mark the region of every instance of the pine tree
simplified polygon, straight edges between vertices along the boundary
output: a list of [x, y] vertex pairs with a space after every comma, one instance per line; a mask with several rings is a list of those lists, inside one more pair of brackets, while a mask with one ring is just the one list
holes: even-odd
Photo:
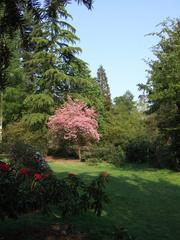
[[102, 65], [98, 68], [97, 73], [97, 81], [100, 87], [101, 91], [102, 94], [104, 98], [104, 102], [106, 110], [109, 111], [111, 107], [112, 103], [111, 98], [110, 90], [109, 86], [108, 81], [105, 70]]

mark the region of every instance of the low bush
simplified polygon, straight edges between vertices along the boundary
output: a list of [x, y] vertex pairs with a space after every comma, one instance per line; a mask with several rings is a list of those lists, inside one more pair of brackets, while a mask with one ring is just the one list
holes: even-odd
[[128, 143], [126, 147], [126, 160], [130, 162], [141, 163], [146, 163], [152, 161], [152, 157], [154, 160], [154, 151], [151, 143], [148, 139], [144, 138], [135, 138]]
[[105, 186], [108, 180], [109, 173], [105, 172], [88, 184], [84, 182], [77, 176], [73, 173], [69, 173], [67, 177], [60, 179], [56, 177], [43, 159], [39, 154], [35, 153], [31, 146], [17, 142], [12, 149], [12, 160], [8, 163], [0, 161], [0, 218], [3, 219], [7, 217], [17, 217], [22, 214], [31, 212], [36, 210], [44, 212], [51, 211], [52, 208], [57, 210], [60, 216], [69, 216], [74, 214], [78, 214], [89, 209], [93, 210], [98, 215], [100, 215], [102, 210], [103, 204], [108, 202], [108, 198], [105, 192]]
[[71, 143], [70, 143], [66, 141], [58, 141], [58, 139], [56, 143], [55, 141], [50, 141], [50, 143], [48, 149], [48, 155], [56, 157], [63, 157], [74, 158], [78, 158], [77, 149], [77, 147]]
[[38, 172], [45, 172], [50, 170], [50, 169], [45, 159], [40, 152], [39, 152], [34, 148], [30, 145], [25, 143], [22, 141], [17, 141], [11, 146], [10, 155], [10, 161], [13, 166], [17, 169], [19, 169], [23, 167], [29, 168], [33, 173]]
[[173, 170], [180, 171], [180, 162], [176, 157], [172, 150], [172, 148], [171, 144], [166, 141], [161, 137], [157, 137], [155, 140], [151, 141], [146, 138], [137, 138], [130, 141], [126, 148], [126, 159], [128, 162], [143, 163], [147, 163], [151, 166], [158, 168], [168, 168]]
[[34, 131], [33, 131], [26, 126], [23, 122], [15, 122], [17, 123], [8, 124], [4, 130], [3, 135], [3, 151], [8, 152], [10, 151], [12, 144], [16, 143], [18, 141], [24, 142], [32, 146], [36, 149], [40, 150], [43, 154], [47, 154], [48, 144], [48, 133], [46, 128], [41, 129]]
[[119, 165], [123, 164], [125, 156], [123, 149], [119, 146], [115, 146], [110, 144], [105, 144], [107, 145], [98, 145], [94, 146], [91, 150], [87, 152], [87, 151], [83, 153], [83, 157], [81, 157], [87, 161], [90, 161], [96, 163], [96, 162], [105, 161], [109, 163], [116, 164], [114, 165]]
[[164, 139], [160, 138], [162, 139], [156, 139], [153, 144], [154, 154], [154, 160], [152, 157], [151, 162], [154, 167], [163, 168], [168, 168], [173, 170], [180, 171], [180, 160], [179, 163], [174, 153], [174, 151], [172, 151], [172, 145], [164, 141]]

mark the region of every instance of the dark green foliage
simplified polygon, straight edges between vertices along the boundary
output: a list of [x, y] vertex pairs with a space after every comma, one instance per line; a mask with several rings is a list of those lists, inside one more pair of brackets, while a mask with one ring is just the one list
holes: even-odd
[[63, 141], [63, 140], [59, 142], [58, 139], [55, 138], [55, 140], [51, 135], [52, 140], [49, 141], [48, 149], [48, 153], [47, 154], [51, 156], [57, 157], [73, 158], [77, 159], [78, 158], [77, 151], [77, 146], [73, 145], [70, 143], [66, 141]]
[[58, 10], [59, 19], [56, 22], [51, 19], [38, 23], [31, 18], [31, 13], [27, 13], [28, 20], [31, 25], [31, 29], [28, 34], [29, 47], [25, 50], [21, 48], [20, 34], [16, 32], [16, 37], [12, 40], [7, 39], [9, 48], [12, 50], [12, 56], [7, 73], [9, 81], [9, 86], [4, 90], [3, 115], [3, 141], [8, 145], [17, 138], [31, 144], [45, 153], [48, 151], [47, 145], [48, 141], [47, 128], [46, 124], [49, 117], [59, 105], [65, 101], [68, 94], [76, 94], [81, 98], [85, 97], [89, 101], [88, 104], [96, 104], [98, 113], [103, 111], [100, 100], [96, 102], [95, 97], [98, 88], [94, 83], [93, 79], [91, 79], [89, 70], [86, 63], [75, 56], [81, 49], [73, 45], [78, 39], [75, 33], [75, 29], [65, 21], [70, 16], [62, 5]]
[[115, 146], [111, 144], [105, 143], [107, 144], [100, 144], [96, 146], [93, 146], [88, 152], [84, 152], [82, 158], [86, 161], [90, 163], [95, 163], [103, 161], [105, 161], [109, 163], [112, 163], [119, 166], [123, 164], [125, 159], [125, 154], [123, 150], [120, 146]]
[[[179, 19], [162, 22], [161, 26], [162, 28], [160, 33], [155, 33], [160, 39], [159, 43], [155, 47], [153, 52], [156, 58], [149, 62], [149, 73], [148, 80], [146, 84], [140, 84], [139, 87], [144, 90], [149, 102], [148, 114], [155, 113], [157, 124], [160, 134], [164, 139], [165, 144], [170, 146], [172, 152], [171, 156], [174, 156], [177, 167], [180, 160], [180, 140], [180, 129], [179, 125], [180, 119], [180, 70], [180, 60], [179, 56], [180, 52], [180, 23]], [[173, 159], [170, 161], [174, 161]]]
[[[11, 58], [10, 49], [8, 45], [4, 40], [5, 36], [8, 35], [14, 39], [16, 31], [20, 30], [20, 36], [22, 40], [22, 45], [23, 49], [27, 49], [30, 47], [29, 38], [29, 34], [31, 31], [32, 26], [27, 15], [30, 15], [32, 20], [37, 23], [39, 23], [48, 19], [54, 19], [54, 23], [58, 18], [58, 13], [59, 9], [65, 5], [70, 2], [67, 0], [54, 0], [52, 1], [46, 0], [42, 6], [41, 1], [37, 0], [23, 1], [25, 0], [17, 0], [13, 1], [9, 0], [2, 0], [0, 3], [0, 27], [1, 31], [0, 36], [0, 54], [1, 58], [0, 65], [0, 90], [5, 87], [6, 83], [7, 83], [8, 79], [6, 75], [6, 69], [8, 68], [10, 59]], [[83, 1], [78, 0], [77, 3], [82, 3], [91, 10], [92, 4], [92, 0], [81, 0]]]
[[115, 103], [107, 115], [107, 123], [105, 129], [104, 137], [104, 141], [108, 142], [114, 145], [115, 146], [121, 146], [125, 151], [125, 148], [129, 141], [134, 138], [138, 137], [142, 137], [147, 134], [146, 133], [146, 126], [143, 117], [143, 115], [138, 109], [135, 102], [133, 100], [133, 96], [128, 90], [123, 96], [117, 97], [114, 99]]
[[10, 157], [10, 161], [16, 169], [21, 169], [19, 168], [25, 167], [29, 168], [32, 172], [45, 172], [50, 171], [50, 169], [47, 163], [41, 153], [39, 152], [30, 145], [27, 144], [21, 141], [17, 141], [11, 146]]
[[17, 140], [22, 141], [33, 146], [35, 148], [41, 151], [42, 153], [46, 154], [48, 149], [48, 136], [47, 129], [45, 128], [41, 129], [41, 128], [35, 131], [33, 131], [23, 122], [14, 122], [16, 123], [10, 124], [4, 129], [3, 142], [4, 149], [3, 150], [8, 153], [10, 151], [12, 144], [16, 142]]
[[177, 161], [174, 154], [171, 148], [171, 144], [167, 144], [162, 137], [161, 138], [160, 136], [153, 140], [150, 140], [150, 138], [136, 138], [130, 141], [127, 146], [126, 149], [126, 160], [129, 162], [142, 163], [146, 163], [151, 166], [157, 168], [168, 168], [173, 169], [179, 171], [180, 169], [180, 162]]
[[74, 45], [79, 38], [75, 34], [75, 29], [69, 24], [65, 20], [72, 16], [70, 16], [62, 5], [57, 12], [59, 17], [58, 20], [54, 21], [50, 19], [39, 24], [34, 24], [32, 32], [30, 33], [29, 40], [32, 47], [26, 51], [24, 55], [24, 66], [27, 73], [28, 79], [28, 88], [35, 93], [48, 93], [52, 95], [54, 100], [59, 103], [63, 102], [66, 95], [79, 85], [86, 81], [86, 77], [81, 73], [85, 70], [86, 64], [81, 60], [74, 56], [82, 50], [78, 47], [74, 46]]
[[[109, 201], [108, 197], [105, 191], [104, 191], [106, 184], [108, 181], [107, 176], [103, 176], [103, 174], [96, 178], [98, 179], [93, 180], [87, 188], [87, 197], [89, 200], [92, 199], [90, 203], [90, 208], [92, 208], [97, 215], [98, 216], [100, 216], [103, 208], [103, 202], [108, 203]], [[84, 199], [86, 199], [85, 197]]]
[[151, 161], [155, 160], [154, 162], [154, 166], [160, 168], [168, 168], [173, 169], [180, 170], [180, 164], [176, 162], [175, 161], [175, 156], [173, 156], [170, 145], [168, 145], [162, 141], [157, 142], [157, 141], [153, 144], [157, 143], [156, 144], [156, 146], [154, 145], [154, 153], [155, 155], [154, 160], [152, 157]]
[[85, 86], [78, 86], [78, 87], [75, 92], [71, 92], [71, 96], [75, 99], [79, 99], [85, 102], [90, 107], [96, 108], [95, 109], [97, 113], [97, 119], [99, 127], [99, 131], [102, 132], [103, 132], [105, 127], [106, 109], [104, 105], [104, 99], [102, 93], [101, 95], [101, 90], [96, 80], [89, 77], [88, 78], [88, 84]]
[[5, 91], [4, 90], [3, 101], [3, 125], [5, 126], [9, 123], [17, 121], [21, 119], [23, 113], [24, 107], [24, 105], [22, 104], [26, 95], [25, 91], [20, 86], [14, 87], [7, 87]]
[[146, 163], [150, 162], [154, 158], [153, 153], [153, 151], [151, 143], [147, 138], [136, 138], [132, 140], [127, 144], [126, 151], [126, 160], [130, 162], [142, 163]]
[[108, 175], [102, 174], [90, 183], [86, 184], [78, 177], [74, 173], [69, 173], [68, 177], [63, 178], [60, 179], [55, 176], [39, 153], [35, 152], [32, 147], [18, 142], [13, 148], [12, 153], [12, 160], [10, 164], [0, 162], [0, 218], [3, 219], [9, 217], [17, 217], [22, 214], [31, 212], [37, 210], [43, 212], [49, 212], [54, 213], [52, 209], [56, 209], [58, 215], [65, 217], [80, 214], [80, 213], [89, 209], [94, 211], [98, 216], [101, 215], [103, 204], [107, 202], [107, 196], [104, 190]]
[[53, 112], [54, 108], [54, 101], [50, 94], [40, 93], [38, 94], [32, 94], [26, 97], [24, 101], [24, 108], [25, 108], [22, 120], [27, 126], [30, 129], [35, 132], [40, 129], [46, 131], [46, 124], [50, 115]]
[[136, 238], [130, 235], [127, 229], [126, 229], [122, 227], [117, 227], [117, 226], [113, 229], [115, 229], [113, 234], [113, 238], [111, 239], [116, 240], [136, 240]]
[[111, 107], [112, 103], [111, 99], [111, 95], [109, 86], [108, 81], [105, 70], [102, 65], [98, 68], [97, 73], [97, 81], [100, 87], [102, 95], [104, 99], [104, 104], [107, 111], [109, 111]]
[[[1, 169], [0, 171], [0, 218], [3, 219], [8, 215], [10, 217], [15, 217], [16, 215], [16, 210], [14, 209], [14, 205], [15, 207], [17, 203], [17, 195], [18, 185], [16, 182], [16, 178], [12, 171], [10, 172], [3, 172]], [[1, 160], [0, 163], [1, 164], [2, 164]]]
[[6, 71], [9, 65], [10, 54], [10, 50], [8, 48], [6, 43], [5, 42], [4, 37], [3, 39], [0, 35], [0, 91], [2, 91], [5, 87], [7, 83], [8, 79]]

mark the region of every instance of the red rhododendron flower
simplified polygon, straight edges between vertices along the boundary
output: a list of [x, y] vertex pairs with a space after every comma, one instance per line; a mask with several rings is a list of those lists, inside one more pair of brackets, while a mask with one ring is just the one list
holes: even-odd
[[45, 178], [49, 176], [50, 174], [51, 173], [46, 173], [42, 176]]
[[76, 176], [76, 174], [72, 173], [68, 173], [68, 176], [71, 177]]
[[21, 168], [19, 172], [20, 175], [24, 175], [24, 176], [29, 174], [29, 169], [27, 168]]
[[104, 177], [108, 177], [109, 175], [110, 174], [106, 171], [102, 173], [103, 178]]
[[37, 181], [39, 181], [43, 179], [43, 176], [39, 173], [35, 173], [34, 175], [34, 179]]
[[10, 169], [10, 165], [6, 163], [0, 163], [0, 169], [5, 172], [8, 172]]

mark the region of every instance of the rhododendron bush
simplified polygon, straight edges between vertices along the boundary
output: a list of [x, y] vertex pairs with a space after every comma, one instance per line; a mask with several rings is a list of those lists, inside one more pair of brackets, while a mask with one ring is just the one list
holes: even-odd
[[108, 179], [108, 173], [103, 173], [98, 177], [88, 184], [81, 180], [75, 173], [71, 172], [64, 178], [57, 178], [44, 159], [29, 146], [25, 144], [21, 144], [21, 148], [17, 145], [13, 149], [13, 153], [9, 162], [0, 162], [0, 218], [13, 217], [17, 217], [22, 214], [32, 212], [36, 210], [43, 212], [50, 212], [55, 206], [59, 216], [69, 216], [74, 214], [78, 214], [89, 209], [93, 210], [98, 215], [100, 215], [102, 210], [102, 204], [107, 201], [107, 196], [104, 190], [105, 188], [105, 184]]
[[56, 135], [59, 139], [66, 140], [73, 143], [74, 144], [78, 147], [78, 152], [79, 158], [81, 158], [81, 154], [80, 153], [81, 147], [86, 146], [87, 146], [92, 143], [97, 142], [98, 142], [100, 137], [97, 130], [98, 128], [98, 124], [96, 119], [97, 115], [94, 109], [92, 108], [87, 107], [87, 106], [84, 102], [80, 101], [74, 101], [69, 97], [67, 102], [64, 106], [64, 107], [58, 109], [53, 116], [49, 118], [48, 126], [51, 132]]

